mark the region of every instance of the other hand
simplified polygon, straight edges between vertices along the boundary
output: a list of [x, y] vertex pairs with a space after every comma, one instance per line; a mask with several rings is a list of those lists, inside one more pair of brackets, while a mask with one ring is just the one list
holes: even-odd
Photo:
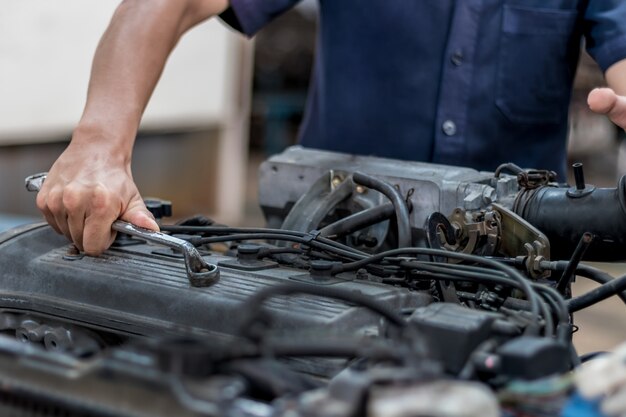
[[111, 230], [112, 223], [119, 218], [138, 226], [154, 230], [160, 229], [151, 213], [147, 210], [132, 178], [130, 163], [126, 158], [108, 150], [106, 146], [95, 142], [88, 145], [84, 143], [80, 144], [73, 141], [53, 165], [37, 197], [37, 205], [52, 228], [72, 241], [82, 251], [89, 255], [97, 256], [109, 247], [115, 238], [115, 232]]
[[612, 122], [624, 129], [626, 129], [626, 96], [621, 96], [617, 94], [611, 88], [596, 88], [588, 95], [588, 104], [592, 111], [601, 114], [606, 114]]

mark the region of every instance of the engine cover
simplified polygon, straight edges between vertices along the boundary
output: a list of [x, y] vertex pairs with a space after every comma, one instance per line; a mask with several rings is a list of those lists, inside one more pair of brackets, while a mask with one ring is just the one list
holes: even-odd
[[[113, 247], [97, 258], [67, 254], [69, 246], [65, 238], [56, 234], [50, 227], [40, 224], [27, 226], [0, 235], [0, 289], [0, 310], [39, 315], [113, 333], [138, 336], [193, 335], [227, 337], [238, 329], [241, 307], [250, 296], [263, 288], [286, 282], [307, 281], [311, 276], [305, 271], [269, 263], [252, 264], [238, 261], [235, 257], [204, 253], [206, 260], [219, 266], [221, 273], [220, 282], [208, 288], [190, 287], [182, 257], [169, 250], [134, 239], [120, 247]], [[295, 332], [376, 332], [377, 317], [361, 308], [326, 298], [305, 295], [270, 299], [266, 304], [272, 315], [272, 329], [278, 332]], [[345, 274], [323, 285], [349, 289], [374, 297], [394, 309], [411, 308], [427, 305], [431, 300], [429, 295], [375, 282], [358, 280], [355, 274]]]

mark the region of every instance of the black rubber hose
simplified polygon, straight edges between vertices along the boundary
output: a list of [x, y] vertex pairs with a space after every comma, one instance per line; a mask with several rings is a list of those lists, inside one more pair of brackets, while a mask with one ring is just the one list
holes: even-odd
[[334, 269], [335, 273], [357, 270], [371, 264], [390, 257], [406, 255], [415, 255], [442, 256], [447, 258], [476, 263], [488, 266], [496, 270], [503, 272], [509, 277], [517, 281], [530, 302], [531, 312], [535, 322], [530, 331], [536, 334], [538, 333], [539, 313], [539, 297], [525, 277], [514, 268], [491, 259], [487, 259], [479, 256], [429, 248], [404, 248], [382, 252], [360, 260], [341, 265]]
[[571, 299], [567, 301], [568, 310], [571, 313], [578, 311], [619, 293], [626, 289], [626, 275], [621, 277], [614, 279], [609, 282], [582, 295]]
[[[415, 262], [406, 261], [401, 263], [401, 265], [411, 268], [422, 270], [429, 274], [425, 276], [429, 279], [457, 281], [464, 282], [476, 282], [486, 284], [496, 284], [508, 286], [522, 290], [523, 289], [519, 282], [506, 276], [502, 275], [484, 274], [460, 270], [458, 271], [448, 268], [431, 264], [425, 265]], [[567, 309], [564, 303], [559, 305], [557, 301], [553, 301], [549, 299], [550, 293], [546, 298], [547, 304], [541, 299], [539, 299], [539, 307], [546, 323], [545, 328], [545, 337], [553, 337], [554, 324], [552, 320], [550, 306], [559, 318], [559, 324], [564, 323], [569, 323]], [[533, 288], [539, 292], [544, 290], [543, 286], [533, 284]], [[452, 264], [443, 264], [441, 265], [452, 266]], [[550, 287], [548, 290], [551, 290], [556, 294]], [[565, 330], [569, 329], [565, 326]]]
[[[603, 285], [609, 283], [615, 279], [610, 275], [594, 268], [586, 265], [581, 265], [577, 270], [577, 274], [598, 283]], [[622, 291], [615, 294], [620, 298], [625, 305], [626, 303], [626, 291]]]
[[564, 294], [574, 278], [576, 269], [593, 240], [593, 236], [591, 233], [585, 232], [580, 239], [563, 273], [556, 286], [556, 288], [559, 293]]
[[569, 314], [565, 300], [558, 291], [545, 285], [539, 284], [533, 284], [533, 286], [538, 292], [542, 293], [547, 302], [551, 305], [558, 319], [557, 332], [557, 338], [563, 342], [567, 343], [569, 341], [570, 331], [570, 320]]
[[277, 233], [296, 236], [301, 236], [304, 232], [282, 229], [276, 229], [257, 227], [241, 227], [219, 226], [200, 226], [178, 225], [162, 225], [160, 230], [172, 233], [206, 234], [209, 235], [225, 235], [239, 233]]
[[[576, 275], [584, 277], [600, 284], [605, 284], [615, 280], [612, 276], [601, 270], [585, 264], [579, 264], [576, 270]], [[540, 267], [554, 271], [564, 271], [569, 262], [567, 261], [543, 261], [540, 265]], [[626, 291], [623, 291], [616, 294], [626, 305]]]
[[437, 262], [432, 262], [418, 261], [422, 265], [429, 265], [446, 268], [456, 271], [474, 272], [485, 276], [504, 277], [508, 276], [503, 272], [483, 267], [461, 264], [453, 264]]
[[494, 177], [499, 178], [500, 174], [501, 176], [502, 171], [508, 171], [516, 175], [520, 174], [521, 173], [525, 171], [522, 168], [515, 164], [511, 162], [507, 163], [504, 163], [497, 167], [494, 173]]
[[355, 172], [352, 177], [354, 182], [380, 192], [386, 196], [392, 203], [394, 207], [396, 216], [398, 236], [398, 246], [402, 248], [412, 246], [410, 219], [408, 206], [399, 191], [390, 184], [368, 175], [360, 172]]
[[289, 241], [306, 245], [342, 256], [348, 259], [362, 259], [366, 255], [361, 255], [357, 252], [355, 252], [349, 247], [342, 248], [335, 245], [331, 245], [313, 238], [312, 239], [291, 235], [271, 233], [245, 233], [243, 234], [236, 234], [221, 236], [202, 238], [193, 241], [194, 244], [207, 244], [232, 241], [257, 240], [266, 240]]
[[457, 277], [461, 280], [472, 282], [479, 282], [484, 283], [505, 285], [515, 288], [521, 289], [519, 283], [515, 280], [503, 275], [492, 275], [460, 270], [456, 270], [442, 266], [431, 264], [423, 264], [419, 262], [403, 261], [400, 265], [404, 267], [427, 272], [432, 273], [448, 274]]
[[[271, 233], [273, 235], [281, 235], [273, 239], [289, 240], [284, 237], [304, 238], [308, 240], [314, 239], [315, 241], [346, 251], [352, 252], [359, 258], [368, 256], [368, 254], [330, 239], [318, 235], [314, 237], [311, 233], [282, 229], [256, 228], [245, 228], [212, 226], [188, 226], [164, 225], [160, 229], [165, 232], [176, 233], [195, 234], [214, 235], [226, 237], [226, 236], [250, 234], [258, 235]], [[226, 241], [229, 239], [223, 239], [215, 242], [221, 242]], [[193, 239], [187, 239], [195, 243]], [[251, 240], [256, 238], [250, 238]]]
[[548, 338], [554, 338], [554, 332], [555, 328], [551, 310], [550, 310], [549, 306], [551, 306], [551, 300], [547, 297], [543, 296], [545, 302], [539, 304], [542, 310], [542, 314], [544, 318], [544, 336]]
[[[539, 292], [543, 292], [544, 298], [550, 305], [559, 319], [559, 323], [557, 329], [557, 337], [566, 341], [569, 334], [569, 317], [564, 298], [553, 289], [544, 285], [538, 284], [533, 284], [533, 288]], [[439, 268], [452, 268], [460, 270], [457, 273], [480, 282], [481, 280], [485, 282], [500, 283], [520, 289], [520, 286], [515, 284], [515, 281], [503, 282], [497, 281], [500, 279], [510, 279], [500, 272], [480, 267], [468, 265], [454, 264], [442, 264], [421, 262], [425, 264]], [[511, 298], [506, 298], [504, 305], [517, 310], [528, 311], [528, 301]], [[543, 314], [547, 317], [545, 313], [545, 307], [542, 307]], [[471, 272], [478, 275], [464, 275]], [[550, 323], [546, 323], [546, 326], [550, 327]]]
[[392, 203], [386, 203], [381, 205], [361, 211], [341, 219], [320, 229], [320, 236], [327, 237], [331, 236], [335, 237], [339, 237], [378, 223], [382, 221], [387, 220], [394, 214], [395, 209]]

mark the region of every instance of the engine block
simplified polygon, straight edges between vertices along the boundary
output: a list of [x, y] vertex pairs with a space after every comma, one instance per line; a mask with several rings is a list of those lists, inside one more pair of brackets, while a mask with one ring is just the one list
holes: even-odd
[[[112, 247], [99, 257], [87, 257], [45, 224], [26, 225], [0, 234], [0, 398], [0, 413], [36, 416], [42, 406], [52, 415], [111, 416], [340, 417], [466, 416], [498, 417], [503, 409], [526, 413], [530, 404], [537, 416], [558, 415], [569, 395], [572, 380], [565, 376], [579, 361], [572, 342], [572, 314], [615, 294], [626, 300], [626, 277], [613, 279], [595, 268], [580, 263], [581, 259], [623, 259], [626, 245], [626, 179], [613, 189], [556, 183], [553, 173], [504, 164], [493, 173], [457, 167], [348, 155], [293, 147], [263, 163], [259, 175], [259, 200], [268, 223], [266, 228], [241, 228], [219, 225], [204, 217], [189, 218], [174, 225], [163, 224], [161, 234], [122, 224], [113, 226], [119, 233]], [[574, 274], [595, 280], [602, 285], [589, 293], [572, 298], [569, 287]], [[211, 281], [194, 281], [192, 274], [209, 272], [216, 265]]]

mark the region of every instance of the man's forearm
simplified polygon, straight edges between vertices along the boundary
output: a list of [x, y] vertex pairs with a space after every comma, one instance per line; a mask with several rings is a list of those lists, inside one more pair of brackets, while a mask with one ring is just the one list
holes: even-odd
[[93, 62], [86, 106], [73, 139], [86, 145], [91, 141], [105, 141], [99, 145], [112, 147], [118, 154], [129, 158], [139, 121], [162, 71], [168, 56], [184, 32], [194, 25], [224, 10], [228, 4], [228, 0], [126, 0], [119, 6], [99, 44]]
[[56, 231], [63, 234], [81, 250], [90, 255], [97, 255], [110, 246], [115, 236], [110, 226], [118, 218], [147, 229], [158, 230], [158, 225], [146, 207], [132, 177], [130, 162], [135, 135], [143, 112], [162, 71], [169, 54], [182, 34], [195, 24], [224, 10], [228, 0], [126, 0], [119, 6], [98, 46], [93, 63], [87, 101], [81, 120], [75, 130], [70, 144], [53, 165], [44, 184], [37, 197], [37, 205], [48, 222]]
[[620, 61], [609, 67], [605, 74], [606, 79], [609, 87], [613, 89], [617, 94], [622, 96], [626, 96], [626, 58], [625, 60]]

